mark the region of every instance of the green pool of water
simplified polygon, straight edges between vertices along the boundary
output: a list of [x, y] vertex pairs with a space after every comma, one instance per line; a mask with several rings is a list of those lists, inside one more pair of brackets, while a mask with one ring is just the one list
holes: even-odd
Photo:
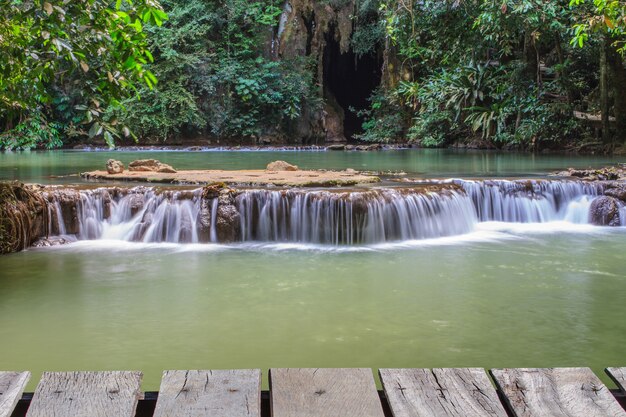
[[[601, 370], [607, 366], [624, 366], [626, 339], [626, 229], [539, 226], [486, 229], [475, 234], [429, 242], [361, 248], [340, 248], [285, 245], [279, 246], [145, 245], [116, 242], [87, 242], [0, 257], [0, 369], [34, 371], [31, 391], [43, 370], [82, 370], [133, 369], [145, 371], [144, 389], [156, 391], [163, 369], [306, 367], [522, 367], [589, 366], [611, 386]], [[0, 179], [63, 184], [79, 182], [76, 173], [101, 168], [109, 157], [127, 162], [154, 157], [181, 169], [262, 169], [270, 161], [283, 159], [307, 169], [322, 168], [404, 172], [429, 177], [508, 177], [539, 176], [568, 167], [587, 168], [625, 161], [621, 158], [436, 150], [407, 150], [380, 152], [85, 152], [72, 151], [0, 153]]]
[[145, 371], [144, 389], [156, 390], [163, 369], [306, 367], [523, 367], [590, 366], [600, 376], [605, 366], [624, 366], [626, 339], [626, 251], [626, 232], [622, 229], [583, 228], [574, 232], [493, 231], [417, 244], [337, 249], [307, 246], [197, 246], [124, 244], [117, 242], [84, 242], [59, 248], [36, 250], [0, 257], [0, 369], [33, 370], [35, 382], [42, 370], [94, 370], [135, 369]]
[[298, 151], [176, 152], [157, 151], [149, 152], [97, 152], [67, 151], [0, 153], [0, 180], [15, 179], [28, 182], [51, 183], [72, 183], [80, 181], [77, 173], [104, 168], [106, 161], [110, 158], [118, 159], [127, 164], [136, 159], [156, 158], [179, 169], [264, 169], [269, 162], [282, 159], [299, 166], [303, 169], [343, 169], [350, 168], [361, 170], [404, 172], [425, 177], [505, 177], [543, 175], [569, 167], [583, 168], [599, 167], [618, 162], [626, 162], [624, 157], [551, 155], [537, 155], [522, 153], [513, 153], [424, 149], [403, 150], [375, 152]]

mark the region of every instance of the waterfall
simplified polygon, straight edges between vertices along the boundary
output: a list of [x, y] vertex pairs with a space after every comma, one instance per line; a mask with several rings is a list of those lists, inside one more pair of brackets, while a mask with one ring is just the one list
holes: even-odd
[[[539, 223], [557, 221], [588, 223], [590, 202], [604, 190], [601, 184], [566, 181], [479, 181], [449, 180], [413, 188], [380, 188], [360, 191], [268, 190], [225, 190], [159, 191], [146, 187], [48, 191], [47, 197], [51, 232], [61, 235], [72, 235], [81, 240], [105, 239], [154, 243], [158, 242], [193, 243], [240, 241], [314, 243], [318, 244], [349, 245], [424, 239], [465, 234], [474, 230], [477, 223], [492, 221], [518, 223]], [[622, 223], [626, 226], [626, 207], [622, 211]]]
[[421, 239], [469, 233], [477, 220], [470, 200], [465, 193], [454, 190], [445, 190], [440, 193], [426, 193], [404, 190], [384, 189], [364, 192], [312, 192], [292, 191], [280, 192], [260, 190], [242, 193], [237, 198], [242, 219], [241, 230], [241, 241], [282, 241], [336, 244], [374, 243], [388, 241]]
[[[199, 243], [197, 220], [199, 216], [202, 190], [173, 192], [169, 191], [158, 193], [149, 188], [139, 187], [129, 190], [109, 189], [85, 190], [80, 192], [80, 197], [73, 202], [61, 201], [53, 197], [53, 202], [50, 206], [56, 214], [57, 225], [51, 230], [57, 230], [60, 235], [65, 235], [67, 229], [78, 229], [76, 236], [79, 240], [108, 239], [151, 243], [155, 242], [192, 243]], [[71, 218], [63, 215], [63, 204], [74, 204], [76, 216]]]
[[[476, 181], [454, 180], [453, 182], [462, 187], [471, 198], [480, 221], [494, 221], [518, 223], [540, 223], [561, 220], [567, 220], [579, 223], [587, 223], [589, 204], [583, 202], [585, 196], [595, 196], [601, 193], [603, 187], [599, 184], [570, 181]], [[585, 206], [577, 213], [569, 213], [572, 204], [578, 207]]]

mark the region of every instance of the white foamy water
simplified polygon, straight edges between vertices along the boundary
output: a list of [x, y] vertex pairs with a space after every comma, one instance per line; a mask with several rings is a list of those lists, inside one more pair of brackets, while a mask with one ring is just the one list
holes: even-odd
[[[474, 181], [450, 180], [428, 189], [384, 188], [361, 191], [249, 190], [236, 192], [230, 203], [225, 203], [217, 197], [202, 197], [202, 190], [157, 192], [153, 189], [140, 187], [131, 190], [103, 189], [80, 191], [80, 197], [69, 210], [53, 194], [49, 208], [57, 222], [49, 228], [62, 236], [76, 227], [62, 215], [75, 210], [78, 222], [77, 239], [82, 241], [139, 242], [147, 244], [168, 243], [195, 245], [223, 243], [273, 245], [274, 250], [338, 246], [347, 247], [354, 246], [376, 248], [391, 245], [407, 246], [456, 243], [470, 240], [511, 238], [510, 234], [576, 232], [587, 233], [603, 230], [589, 224], [589, 213], [592, 200], [602, 191], [601, 185], [572, 181]], [[220, 241], [220, 227], [229, 231], [234, 241]], [[232, 215], [229, 221], [221, 217], [222, 204], [231, 204], [224, 209]], [[622, 222], [626, 224], [626, 208], [622, 208]]]

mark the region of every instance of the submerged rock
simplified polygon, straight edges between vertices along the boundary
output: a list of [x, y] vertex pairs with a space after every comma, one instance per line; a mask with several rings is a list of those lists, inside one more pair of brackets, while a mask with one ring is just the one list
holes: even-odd
[[56, 236], [50, 236], [52, 237], [42, 238], [33, 243], [32, 247], [40, 248], [43, 247], [49, 247], [65, 245], [71, 243], [75, 241], [66, 237]]
[[266, 170], [271, 171], [298, 171], [298, 166], [290, 164], [287, 162], [280, 160], [279, 161], [275, 161], [268, 164], [266, 168]]
[[620, 201], [612, 197], [606, 196], [600, 196], [593, 200], [590, 208], [589, 217], [590, 223], [601, 226], [621, 226], [620, 210], [623, 204]]
[[106, 165], [108, 174], [120, 174], [124, 172], [124, 164], [120, 161], [115, 160], [113, 159], [109, 159]]
[[172, 167], [157, 160], [153, 159], [147, 159], [145, 160], [135, 160], [129, 164], [129, 171], [149, 172], [170, 173], [176, 173], [177, 171]]
[[382, 150], [383, 148], [381, 144], [373, 144], [371, 145], [359, 145], [355, 147], [355, 150], [360, 151], [373, 151]]

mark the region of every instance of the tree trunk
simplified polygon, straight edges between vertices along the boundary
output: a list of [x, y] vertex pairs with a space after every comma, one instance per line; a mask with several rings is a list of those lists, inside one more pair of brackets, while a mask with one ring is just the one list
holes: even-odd
[[612, 92], [614, 103], [615, 129], [615, 142], [620, 143], [626, 143], [626, 69], [624, 65], [623, 57], [616, 51], [614, 46], [610, 46], [607, 55], [607, 61], [610, 73], [610, 88]]
[[531, 33], [526, 32], [524, 36], [524, 57], [526, 64], [526, 71], [528, 74], [528, 76], [538, 80], [540, 79], [539, 74], [540, 69], [538, 59], [538, 54], [534, 44], [533, 38]]
[[608, 42], [605, 36], [602, 42], [600, 57], [600, 102], [601, 114], [602, 136], [603, 143], [606, 145], [611, 145], [610, 121], [609, 114], [610, 107], [609, 100], [609, 90], [608, 76], [609, 72], [607, 59], [608, 51]]
[[561, 43], [562, 41], [561, 37], [557, 32], [555, 44], [556, 51], [559, 63], [561, 69], [557, 74], [559, 78], [561, 85], [565, 88], [567, 97], [567, 102], [569, 106], [572, 106], [574, 100], [571, 87], [569, 83], [567, 70], [565, 67], [565, 58], [563, 52]]

